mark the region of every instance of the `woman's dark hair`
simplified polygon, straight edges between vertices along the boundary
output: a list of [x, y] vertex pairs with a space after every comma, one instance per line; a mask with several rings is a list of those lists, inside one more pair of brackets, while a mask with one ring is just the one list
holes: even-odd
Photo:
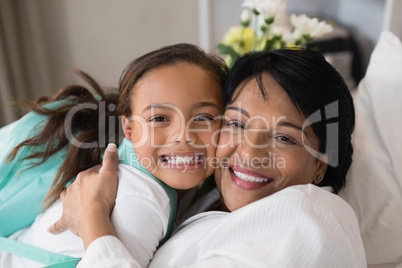
[[[81, 86], [69, 86], [60, 90], [54, 97], [41, 97], [32, 103], [26, 102], [19, 102], [34, 112], [48, 117], [46, 124], [38, 135], [24, 141], [14, 148], [9, 157], [10, 161], [15, 158], [19, 150], [27, 146], [45, 146], [43, 151], [36, 151], [23, 159], [41, 159], [35, 166], [42, 164], [50, 157], [64, 148], [68, 147], [67, 155], [52, 183], [44, 202], [45, 209], [56, 201], [68, 182], [80, 172], [101, 163], [101, 157], [104, 147], [111, 142], [119, 144], [120, 127], [118, 115], [131, 116], [131, 101], [134, 93], [133, 89], [140, 79], [148, 72], [161, 67], [182, 63], [194, 64], [209, 73], [223, 89], [226, 82], [228, 68], [221, 58], [207, 54], [197, 46], [183, 43], [164, 47], [144, 55], [132, 61], [124, 71], [120, 79], [119, 94], [106, 95], [96, 81], [84, 72], [77, 71], [85, 79], [99, 96], [94, 97], [89, 90]], [[71, 144], [66, 134], [65, 121], [73, 110], [75, 115], [71, 119], [71, 132], [75, 134], [74, 138], [78, 144], [94, 144], [98, 146], [78, 146]], [[53, 110], [42, 107], [46, 103], [56, 101], [70, 99], [71, 101]], [[82, 107], [77, 108], [81, 103]]]
[[[238, 60], [230, 71], [227, 83], [224, 90], [224, 101], [226, 105], [232, 102], [236, 90], [242, 83], [251, 78], [255, 78], [259, 86], [262, 96], [266, 101], [269, 97], [269, 89], [264, 89], [262, 82], [262, 74], [268, 74], [281, 86], [297, 109], [307, 118], [317, 112], [321, 119], [311, 125], [314, 132], [320, 141], [319, 152], [331, 155], [328, 167], [325, 175], [319, 186], [333, 186], [333, 193], [338, 193], [345, 185], [346, 174], [351, 164], [353, 150], [351, 142], [351, 135], [353, 131], [355, 122], [355, 115], [352, 97], [347, 86], [340, 75], [325, 59], [320, 53], [306, 49], [282, 49], [269, 52], [254, 52], [247, 54]], [[327, 127], [329, 123], [338, 124], [338, 131], [330, 132]], [[334, 142], [338, 140], [338, 144], [328, 149], [326, 145]]]

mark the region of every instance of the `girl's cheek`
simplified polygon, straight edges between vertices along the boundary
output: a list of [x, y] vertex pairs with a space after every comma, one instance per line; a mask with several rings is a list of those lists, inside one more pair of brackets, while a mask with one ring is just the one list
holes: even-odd
[[169, 146], [173, 145], [173, 141], [172, 143], [169, 138], [165, 135], [166, 132], [158, 130], [153, 130], [153, 133], [149, 135], [148, 140], [149, 140], [148, 144], [152, 147], [150, 148], [157, 148], [165, 146]]
[[131, 137], [131, 141], [137, 146], [141, 146], [142, 144], [146, 144], [148, 139], [149, 139], [149, 130], [147, 126], [144, 127], [144, 125], [137, 122], [136, 121], [133, 125], [133, 128]]

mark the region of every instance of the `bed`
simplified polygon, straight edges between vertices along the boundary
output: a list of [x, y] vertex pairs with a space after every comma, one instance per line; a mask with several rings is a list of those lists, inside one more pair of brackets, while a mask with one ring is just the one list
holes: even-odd
[[[402, 267], [402, 141], [401, 137], [402, 127], [402, 44], [398, 36], [389, 31], [383, 31], [371, 56], [369, 65], [365, 76], [359, 84], [354, 96], [356, 115], [356, 125], [352, 140], [354, 147], [353, 162], [347, 178], [347, 185], [341, 195], [353, 208], [357, 216], [366, 253], [368, 267]], [[390, 24], [389, 28], [395, 27]]]

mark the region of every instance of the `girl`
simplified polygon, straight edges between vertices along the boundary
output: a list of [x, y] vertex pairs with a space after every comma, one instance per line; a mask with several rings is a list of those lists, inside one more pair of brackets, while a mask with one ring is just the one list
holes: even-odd
[[[227, 70], [224, 62], [218, 58], [209, 56], [193, 45], [179, 44], [154, 51], [134, 60], [123, 73], [120, 83], [117, 105], [117, 114], [121, 116], [124, 138], [119, 147], [119, 182], [116, 206], [111, 216], [117, 234], [123, 241], [132, 254], [137, 257], [143, 267], [147, 266], [158, 245], [168, 237], [174, 220], [178, 196], [174, 189], [185, 190], [194, 187], [213, 173], [212, 164], [220, 126], [219, 116], [223, 110], [222, 88], [225, 82]], [[72, 87], [59, 94], [54, 100], [63, 100], [60, 107], [52, 111], [39, 108], [50, 115], [48, 122], [37, 136], [22, 143], [12, 152], [11, 158], [15, 158], [19, 152], [27, 147], [45, 143], [45, 135], [52, 134], [49, 144], [44, 152], [28, 155], [27, 158], [42, 158], [42, 162], [49, 160], [69, 142], [81, 147], [70, 146], [66, 159], [59, 171], [46, 198], [47, 205], [55, 203], [39, 216], [31, 226], [11, 235], [7, 241], [15, 240], [38, 247], [27, 251], [42, 249], [79, 258], [83, 256], [84, 246], [81, 240], [70, 232], [65, 232], [57, 236], [49, 235], [46, 229], [60, 217], [62, 208], [60, 201], [54, 202], [67, 184], [77, 172], [71, 173], [70, 166], [78, 166], [81, 170], [100, 161], [100, 149], [94, 141], [102, 127], [91, 118], [91, 110], [95, 109], [93, 105], [84, 101], [90, 99], [86, 91], [78, 87]], [[39, 267], [39, 263], [5, 253], [0, 253], [0, 267]], [[107, 130], [115, 125], [113, 115], [115, 108], [113, 98], [105, 96], [93, 80], [86, 76], [106, 102], [100, 102], [99, 110], [104, 106], [104, 112], [107, 117], [101, 116], [108, 123]], [[63, 256], [41, 251], [45, 264], [53, 264], [63, 260]], [[67, 99], [65, 94], [77, 96], [82, 106], [74, 106], [76, 103]], [[106, 133], [106, 140], [112, 139], [114, 135]], [[76, 120], [77, 114], [87, 116]], [[35, 252], [33, 257], [40, 261]], [[70, 120], [72, 129], [68, 128]]]

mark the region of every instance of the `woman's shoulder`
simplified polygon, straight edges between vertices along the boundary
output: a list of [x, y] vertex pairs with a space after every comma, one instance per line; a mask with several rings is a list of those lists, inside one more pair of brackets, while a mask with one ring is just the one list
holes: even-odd
[[354, 223], [358, 223], [353, 210], [347, 202], [337, 195], [331, 192], [332, 187], [321, 187], [311, 184], [306, 184], [304, 185], [296, 185], [288, 187], [280, 191], [259, 200], [240, 209], [241, 210], [252, 210], [256, 209], [271, 210], [274, 206], [280, 210], [292, 210], [305, 213], [307, 215], [314, 216], [312, 215], [323, 217], [334, 217], [342, 219], [348, 218], [350, 220]]
[[351, 216], [355, 216], [353, 210], [347, 202], [346, 202], [340, 197], [332, 192], [332, 187], [328, 186], [324, 187], [319, 187], [310, 183], [305, 185], [297, 185], [289, 187], [271, 196], [272, 198], [276, 198], [274, 197], [289, 199], [288, 201], [292, 200], [295, 202], [300, 202], [305, 206], [313, 208], [317, 210], [331, 211], [336, 213], [339, 212], [341, 213], [341, 217], [345, 215], [344, 212], [349, 212]]
[[[191, 245], [189, 241], [193, 241], [191, 248], [197, 254], [193, 254], [188, 251], [178, 254], [174, 258], [180, 263], [184, 261], [191, 262], [204, 260], [213, 254], [217, 256], [224, 256], [238, 263], [246, 264], [257, 259], [264, 263], [272, 263], [278, 266], [291, 266], [324, 267], [326, 263], [338, 263], [340, 267], [356, 263], [355, 267], [361, 267], [365, 260], [364, 250], [356, 218], [348, 205], [340, 198], [326, 189], [311, 185], [300, 185], [289, 187], [267, 197], [254, 202], [230, 213], [220, 212], [207, 212], [191, 218], [186, 221], [166, 245], [155, 256], [155, 264], [160, 264], [168, 258], [173, 258], [168, 254], [173, 251], [177, 252]], [[286, 251], [288, 258], [278, 257], [283, 255]]]

